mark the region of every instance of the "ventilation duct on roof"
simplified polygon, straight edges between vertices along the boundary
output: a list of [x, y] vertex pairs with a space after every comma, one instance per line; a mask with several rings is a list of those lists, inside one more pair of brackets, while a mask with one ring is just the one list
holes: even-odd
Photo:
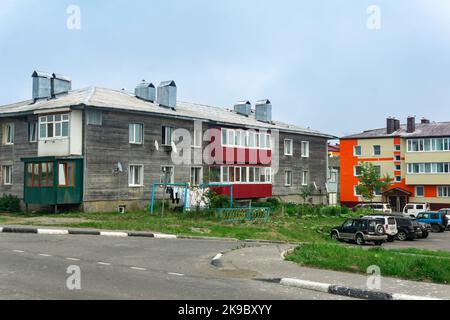
[[269, 123], [270, 122], [272, 122], [272, 107], [271, 102], [267, 99], [263, 100], [261, 100], [256, 103], [255, 109], [255, 114], [256, 120]]
[[407, 133], [411, 133], [415, 132], [416, 126], [415, 120], [416, 120], [415, 116], [410, 116], [412, 117], [408, 117], [407, 122]]
[[46, 99], [50, 98], [52, 93], [51, 94], [52, 80], [52, 74], [46, 72], [34, 71], [32, 75], [33, 81], [32, 96], [33, 100]]
[[60, 94], [68, 93], [72, 88], [72, 83], [70, 78], [66, 76], [54, 73], [52, 74], [51, 85], [51, 93], [52, 97], [54, 97]]
[[156, 98], [156, 90], [154, 85], [143, 80], [135, 89], [135, 93], [136, 97], [146, 101], [153, 102], [155, 102]]
[[161, 82], [157, 89], [157, 103], [162, 106], [167, 107], [174, 109], [176, 109], [177, 89], [176, 83], [173, 81], [163, 81], [165, 82]]
[[251, 103], [248, 101], [239, 101], [234, 107], [234, 111], [239, 114], [247, 116], [249, 116], [251, 112], [251, 107], [252, 109]]
[[387, 130], [387, 134], [391, 134], [396, 131], [395, 126], [395, 119], [393, 118], [387, 118], [387, 124], [386, 126]]

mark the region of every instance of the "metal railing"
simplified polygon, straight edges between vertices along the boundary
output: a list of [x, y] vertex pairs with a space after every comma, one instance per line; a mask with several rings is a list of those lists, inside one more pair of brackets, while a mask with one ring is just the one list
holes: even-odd
[[241, 207], [239, 208], [224, 208], [216, 209], [216, 217], [226, 222], [233, 222], [254, 221], [268, 221], [270, 218], [270, 208], [264, 207]]

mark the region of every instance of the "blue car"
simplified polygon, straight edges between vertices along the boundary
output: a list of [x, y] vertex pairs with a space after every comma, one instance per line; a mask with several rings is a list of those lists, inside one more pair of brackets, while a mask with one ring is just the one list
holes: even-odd
[[432, 231], [436, 233], [439, 232], [443, 232], [446, 230], [448, 223], [448, 219], [445, 214], [444, 214], [440, 212], [422, 212], [424, 213], [419, 213], [416, 218], [418, 222], [425, 223], [431, 225], [431, 227]]

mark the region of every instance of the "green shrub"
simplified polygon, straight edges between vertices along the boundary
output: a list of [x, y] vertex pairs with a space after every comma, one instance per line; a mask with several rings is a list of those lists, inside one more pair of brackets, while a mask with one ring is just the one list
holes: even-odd
[[3, 195], [0, 199], [0, 211], [7, 212], [19, 212], [21, 211], [20, 200], [18, 197], [11, 195]]
[[211, 210], [212, 209], [221, 208], [229, 208], [230, 206], [230, 200], [229, 196], [219, 195], [213, 191], [211, 189], [205, 196], [210, 205]]

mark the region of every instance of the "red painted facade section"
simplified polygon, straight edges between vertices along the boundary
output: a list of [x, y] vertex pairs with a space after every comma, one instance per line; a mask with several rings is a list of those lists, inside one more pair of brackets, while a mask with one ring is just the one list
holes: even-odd
[[[233, 184], [233, 195], [234, 199], [250, 199], [267, 198], [272, 196], [272, 184]], [[230, 187], [214, 187], [213, 190], [218, 194], [230, 196]]]

